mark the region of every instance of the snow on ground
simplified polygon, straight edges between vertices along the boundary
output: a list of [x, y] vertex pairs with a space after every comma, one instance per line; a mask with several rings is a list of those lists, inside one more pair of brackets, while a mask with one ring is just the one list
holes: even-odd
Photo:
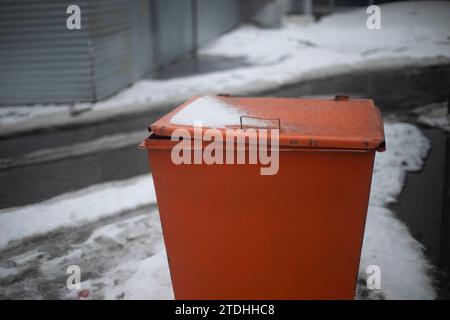
[[[97, 259], [100, 255], [104, 265], [114, 265], [103, 274], [83, 282], [81, 290], [87, 289], [91, 291], [91, 298], [114, 299], [173, 299], [173, 295], [166, 255], [163, 243], [160, 222], [155, 209], [147, 210], [136, 216], [101, 227], [95, 230], [86, 241], [67, 254], [57, 259], [51, 260], [47, 263], [42, 265], [41, 269], [47, 276], [59, 273], [65, 277], [64, 270], [61, 266], [66, 266], [70, 263], [75, 263], [82, 266], [91, 259], [98, 265]], [[76, 298], [79, 291], [66, 291], [67, 295], [62, 298]], [[72, 253], [77, 256], [74, 260]], [[105, 256], [105, 246], [107, 251]]]
[[59, 196], [39, 203], [17, 208], [0, 210], [0, 249], [12, 241], [47, 233], [63, 227], [73, 227], [123, 212], [141, 207], [150, 203], [156, 203], [156, 196], [154, 192], [152, 180], [150, 174], [133, 178], [125, 182], [111, 182], [100, 184], [71, 193]]
[[432, 127], [436, 127], [446, 132], [450, 132], [450, 116], [448, 113], [448, 101], [439, 103], [434, 103], [421, 107], [417, 108], [413, 110], [413, 114], [417, 115], [417, 122]]
[[[150, 175], [112, 184], [105, 184], [62, 196], [33, 206], [11, 209], [0, 214], [2, 244], [14, 239], [54, 231], [50, 237], [32, 238], [21, 246], [10, 245], [0, 252], [0, 298], [77, 298], [82, 290], [89, 290], [89, 299], [172, 299], [173, 295], [158, 213], [155, 207], [155, 198]], [[406, 172], [420, 170], [430, 147], [429, 142], [414, 125], [402, 123], [385, 123], [387, 152], [377, 153], [362, 253], [357, 293], [357, 298], [418, 299], [432, 299], [437, 296], [430, 275], [432, 267], [425, 257], [423, 247], [412, 237], [407, 228], [387, 206], [396, 201], [405, 182]], [[369, 291], [365, 286], [367, 266], [372, 264], [380, 265], [382, 278], [380, 290]], [[68, 290], [65, 286], [67, 277], [66, 268], [72, 264], [80, 265], [82, 272], [82, 286], [80, 290]], [[141, 206], [146, 206], [119, 216], [119, 211], [128, 210]], [[58, 228], [74, 226], [58, 233]], [[94, 221], [108, 216], [110, 220]], [[32, 227], [36, 222], [40, 229]]]
[[287, 18], [283, 28], [268, 30], [249, 25], [245, 25], [234, 31], [223, 36], [209, 46], [201, 50], [201, 53], [211, 55], [224, 55], [228, 57], [245, 57], [252, 63], [258, 65], [276, 64], [293, 59], [300, 65], [294, 71], [307, 71], [312, 67], [344, 63], [363, 62], [367, 57], [374, 58], [396, 58], [405, 57], [424, 58], [438, 56], [450, 56], [449, 48], [450, 42], [449, 35], [450, 27], [448, 23], [450, 16], [450, 4], [445, 2], [434, 1], [402, 2], [381, 5], [381, 30], [367, 30], [366, 21], [368, 15], [363, 7], [349, 12], [333, 14], [325, 17], [317, 23], [306, 26], [299, 24], [295, 18], [291, 19]]
[[[96, 223], [84, 225], [72, 230], [66, 230], [60, 235], [53, 235], [32, 243], [31, 249], [25, 245], [22, 253], [6, 252], [0, 253], [2, 265], [7, 264], [0, 271], [0, 299], [76, 299], [84, 292], [88, 290], [88, 299], [169, 299], [173, 298], [168, 267], [163, 244], [160, 224], [155, 205], [146, 206], [122, 216], [117, 216], [106, 222], [102, 220]], [[68, 290], [65, 285], [69, 275], [65, 272], [70, 265], [78, 265], [81, 269], [81, 290]]]
[[360, 277], [364, 278], [368, 265], [378, 265], [381, 269], [382, 282], [381, 287], [381, 294], [388, 299], [432, 299], [436, 297], [430, 276], [431, 266], [424, 254], [422, 245], [411, 236], [405, 224], [395, 217], [395, 213], [388, 209], [388, 205], [396, 202], [404, 186], [407, 172], [420, 170], [429, 151], [430, 143], [420, 132], [416, 126], [404, 123], [391, 124], [385, 123], [385, 130], [387, 151], [383, 153], [377, 153], [374, 168], [371, 193], [360, 266]]
[[356, 70], [360, 70], [440, 64], [448, 64], [450, 60], [450, 2], [438, 1], [411, 1], [381, 5], [382, 29], [370, 31], [366, 27], [367, 15], [364, 8], [344, 13], [339, 13], [326, 17], [319, 22], [306, 26], [291, 18], [279, 29], [262, 29], [246, 25], [240, 27], [234, 31], [219, 38], [208, 46], [199, 51], [203, 55], [245, 58], [252, 65], [223, 71], [168, 80], [142, 80], [111, 98], [95, 104], [80, 103], [75, 105], [6, 107], [0, 108], [0, 135], [30, 130], [44, 126], [83, 123], [151, 109], [173, 106], [194, 95], [225, 93], [240, 95], [253, 94], [275, 89], [280, 86]]

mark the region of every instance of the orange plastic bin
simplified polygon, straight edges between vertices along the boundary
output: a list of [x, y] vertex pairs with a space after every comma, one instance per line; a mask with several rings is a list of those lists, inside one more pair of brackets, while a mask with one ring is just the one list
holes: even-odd
[[[222, 96], [192, 98], [150, 126], [151, 133], [141, 146], [148, 150], [174, 291], [175, 299], [354, 299], [355, 290], [368, 204], [375, 151], [384, 151], [384, 135], [382, 119], [372, 100], [337, 97], [333, 99], [246, 98]], [[279, 166], [276, 174], [261, 175], [262, 164], [246, 162], [242, 164], [174, 163], [172, 150], [180, 141], [172, 141], [171, 136], [180, 128], [192, 134], [191, 139], [184, 137], [184, 142], [192, 145], [191, 154], [198, 150], [204, 152], [211, 140], [203, 136], [195, 136], [193, 124], [195, 120], [202, 121], [204, 134], [208, 128], [215, 128], [225, 134], [227, 128], [279, 129]], [[252, 139], [248, 138], [243, 142], [233, 141], [235, 160], [240, 149], [244, 150], [247, 160]], [[225, 154], [230, 145], [219, 139], [222, 149], [216, 151]]]

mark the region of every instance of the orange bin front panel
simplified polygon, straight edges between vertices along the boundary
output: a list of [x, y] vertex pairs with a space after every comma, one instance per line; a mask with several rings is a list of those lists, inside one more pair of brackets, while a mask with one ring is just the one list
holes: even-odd
[[279, 170], [276, 175], [260, 176], [260, 165], [243, 164], [227, 165], [186, 164], [176, 165], [171, 162], [170, 148], [153, 148], [149, 154], [173, 286], [176, 299], [354, 299], [373, 165], [375, 150], [327, 150], [317, 149], [279, 150]]

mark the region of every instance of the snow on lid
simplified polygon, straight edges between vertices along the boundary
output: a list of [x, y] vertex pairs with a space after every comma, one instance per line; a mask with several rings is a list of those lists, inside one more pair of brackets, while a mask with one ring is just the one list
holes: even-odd
[[224, 128], [228, 126], [240, 126], [240, 117], [246, 115], [246, 113], [232, 105], [215, 96], [204, 96], [198, 98], [176, 113], [170, 120], [170, 124], [189, 126], [194, 126], [194, 122], [198, 122], [201, 121], [203, 127], [214, 128]]

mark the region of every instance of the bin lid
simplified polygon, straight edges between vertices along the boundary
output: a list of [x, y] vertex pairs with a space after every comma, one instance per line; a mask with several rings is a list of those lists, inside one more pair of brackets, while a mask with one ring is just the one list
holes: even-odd
[[170, 137], [173, 131], [179, 128], [186, 128], [194, 138], [194, 125], [201, 123], [203, 131], [211, 127], [223, 131], [230, 128], [279, 129], [279, 141], [280, 147], [333, 149], [354, 149], [383, 151], [385, 146], [383, 123], [378, 109], [370, 99], [350, 99], [345, 96], [337, 96], [333, 99], [270, 98], [264, 97], [253, 98], [245, 97], [235, 97], [218, 95], [194, 97], [150, 125], [149, 129], [157, 135]]

